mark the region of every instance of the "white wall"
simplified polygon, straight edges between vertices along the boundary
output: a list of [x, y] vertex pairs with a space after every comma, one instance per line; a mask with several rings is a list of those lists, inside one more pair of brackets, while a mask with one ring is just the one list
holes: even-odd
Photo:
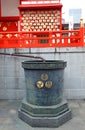
[[19, 0], [1, 0], [1, 12], [2, 14], [0, 15], [5, 16], [19, 16], [19, 12], [18, 8], [19, 4]]

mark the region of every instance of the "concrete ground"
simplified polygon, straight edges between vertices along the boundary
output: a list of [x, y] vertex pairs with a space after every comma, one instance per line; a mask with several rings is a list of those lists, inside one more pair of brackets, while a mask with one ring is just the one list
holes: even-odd
[[70, 100], [68, 101], [69, 105], [69, 106], [72, 110], [73, 117], [72, 119], [61, 126], [57, 128], [34, 128], [30, 126], [24, 122], [19, 119], [18, 116], [18, 110], [21, 103], [21, 101], [17, 100], [0, 100], [0, 130], [85, 130], [85, 101], [83, 100]]

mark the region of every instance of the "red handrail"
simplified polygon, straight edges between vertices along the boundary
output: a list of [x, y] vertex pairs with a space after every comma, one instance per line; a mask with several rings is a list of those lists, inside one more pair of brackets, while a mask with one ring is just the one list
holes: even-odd
[[37, 32], [39, 31], [33, 32], [16, 32], [18, 31], [14, 32], [0, 32], [0, 48], [37, 48], [54, 47], [72, 47], [76, 46], [76, 47], [80, 46], [84, 46], [85, 40], [84, 35], [85, 29], [81, 27], [79, 30], [69, 30], [53, 31], [45, 31]]

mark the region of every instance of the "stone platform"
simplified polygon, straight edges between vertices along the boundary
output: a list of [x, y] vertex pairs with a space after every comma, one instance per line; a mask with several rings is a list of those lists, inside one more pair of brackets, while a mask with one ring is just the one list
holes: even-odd
[[21, 108], [19, 110], [18, 114], [19, 118], [23, 120], [23, 121], [27, 123], [33, 127], [58, 127], [72, 118], [72, 114], [70, 108], [69, 110], [68, 105], [66, 101], [67, 100], [64, 100], [59, 104], [52, 106], [37, 106], [27, 103], [26, 100], [23, 100]]

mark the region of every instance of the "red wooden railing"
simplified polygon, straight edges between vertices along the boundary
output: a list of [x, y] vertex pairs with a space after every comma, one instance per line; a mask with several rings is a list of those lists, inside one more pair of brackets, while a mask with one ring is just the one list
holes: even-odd
[[37, 48], [54, 47], [73, 47], [84, 46], [85, 42], [85, 36], [84, 38], [85, 29], [82, 27], [81, 26], [79, 30], [68, 30], [54, 31], [34, 32], [16, 32], [18, 31], [14, 32], [0, 32], [0, 48]]

